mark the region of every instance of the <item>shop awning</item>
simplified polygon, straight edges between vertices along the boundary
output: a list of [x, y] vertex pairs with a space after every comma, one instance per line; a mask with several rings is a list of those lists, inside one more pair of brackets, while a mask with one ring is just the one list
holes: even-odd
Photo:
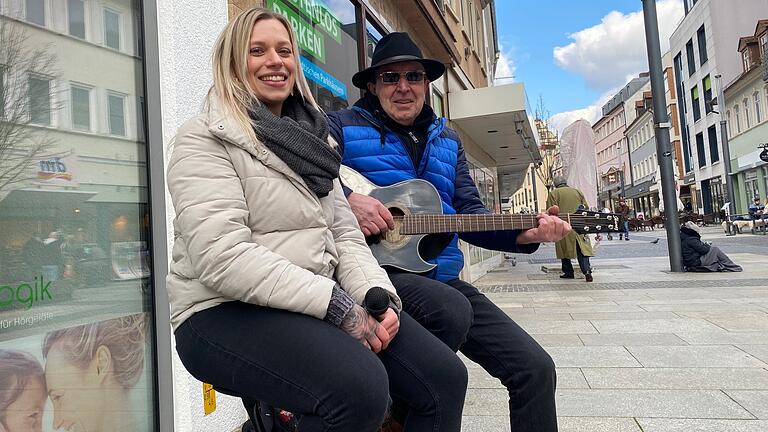
[[523, 85], [519, 83], [467, 90], [449, 93], [449, 102], [450, 120], [472, 139], [477, 145], [495, 161], [497, 167], [500, 195], [503, 199], [510, 196], [520, 188], [529, 164], [542, 161], [538, 148], [538, 135], [529, 115], [532, 115], [527, 103], [527, 99]]
[[651, 186], [656, 183], [651, 180], [640, 183], [632, 187], [626, 189], [625, 196], [626, 194], [626, 198], [637, 198], [652, 193]]

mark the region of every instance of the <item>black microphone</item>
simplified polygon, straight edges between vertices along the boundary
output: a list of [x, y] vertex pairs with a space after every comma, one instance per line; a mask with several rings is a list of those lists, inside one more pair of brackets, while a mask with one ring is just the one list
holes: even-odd
[[372, 287], [366, 294], [364, 299], [363, 306], [369, 314], [375, 318], [378, 318], [386, 312], [389, 307], [390, 299], [388, 292], [384, 289], [380, 287]]

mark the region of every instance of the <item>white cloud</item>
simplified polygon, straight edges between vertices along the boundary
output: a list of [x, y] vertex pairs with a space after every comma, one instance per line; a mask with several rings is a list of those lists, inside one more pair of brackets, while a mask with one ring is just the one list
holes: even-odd
[[616, 87], [607, 91], [600, 96], [596, 102], [584, 108], [558, 113], [554, 115], [549, 119], [548, 124], [560, 134], [567, 126], [580, 119], [586, 119], [592, 126], [602, 115], [602, 106], [616, 94], [622, 88]]
[[[555, 47], [553, 53], [556, 64], [562, 68], [583, 77], [591, 87], [601, 92], [623, 85], [628, 78], [648, 69], [642, 8], [638, 11], [626, 14], [614, 10], [602, 18], [601, 23], [568, 35], [574, 41], [565, 46]], [[658, 0], [657, 5], [657, 12], [662, 53], [668, 50], [670, 36], [684, 15], [682, 0]]]
[[494, 85], [501, 85], [514, 82], [514, 76], [516, 69], [514, 62], [511, 57], [511, 53], [503, 51], [503, 46], [500, 44], [499, 48], [500, 54], [497, 64], [496, 72], [494, 78]]

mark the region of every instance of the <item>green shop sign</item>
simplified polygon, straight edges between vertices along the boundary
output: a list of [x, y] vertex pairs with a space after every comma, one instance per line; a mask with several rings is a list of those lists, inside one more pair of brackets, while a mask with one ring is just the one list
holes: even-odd
[[295, 7], [307, 17], [311, 19], [313, 23], [317, 25], [337, 41], [341, 45], [340, 33], [341, 35], [341, 20], [329, 10], [327, 6], [318, 0], [289, 0]]
[[9, 308], [16, 305], [22, 305], [26, 309], [30, 309], [34, 304], [47, 301], [53, 298], [49, 290], [51, 285], [51, 281], [45, 281], [44, 276], [34, 277], [34, 282], [23, 282], [17, 285], [0, 285], [0, 309]]
[[325, 63], [325, 55], [324, 36], [313, 28], [311, 24], [301, 17], [290, 7], [280, 0], [268, 0], [267, 3], [268, 8], [286, 17], [291, 24], [296, 35], [300, 47], [315, 58]]

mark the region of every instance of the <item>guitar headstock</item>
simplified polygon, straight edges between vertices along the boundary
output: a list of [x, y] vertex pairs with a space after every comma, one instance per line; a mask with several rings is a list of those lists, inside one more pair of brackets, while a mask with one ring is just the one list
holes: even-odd
[[580, 234], [594, 234], [606, 232], [617, 232], [622, 230], [622, 219], [620, 215], [612, 213], [606, 213], [583, 210], [577, 212], [561, 216], [561, 218], [569, 222], [573, 230]]

